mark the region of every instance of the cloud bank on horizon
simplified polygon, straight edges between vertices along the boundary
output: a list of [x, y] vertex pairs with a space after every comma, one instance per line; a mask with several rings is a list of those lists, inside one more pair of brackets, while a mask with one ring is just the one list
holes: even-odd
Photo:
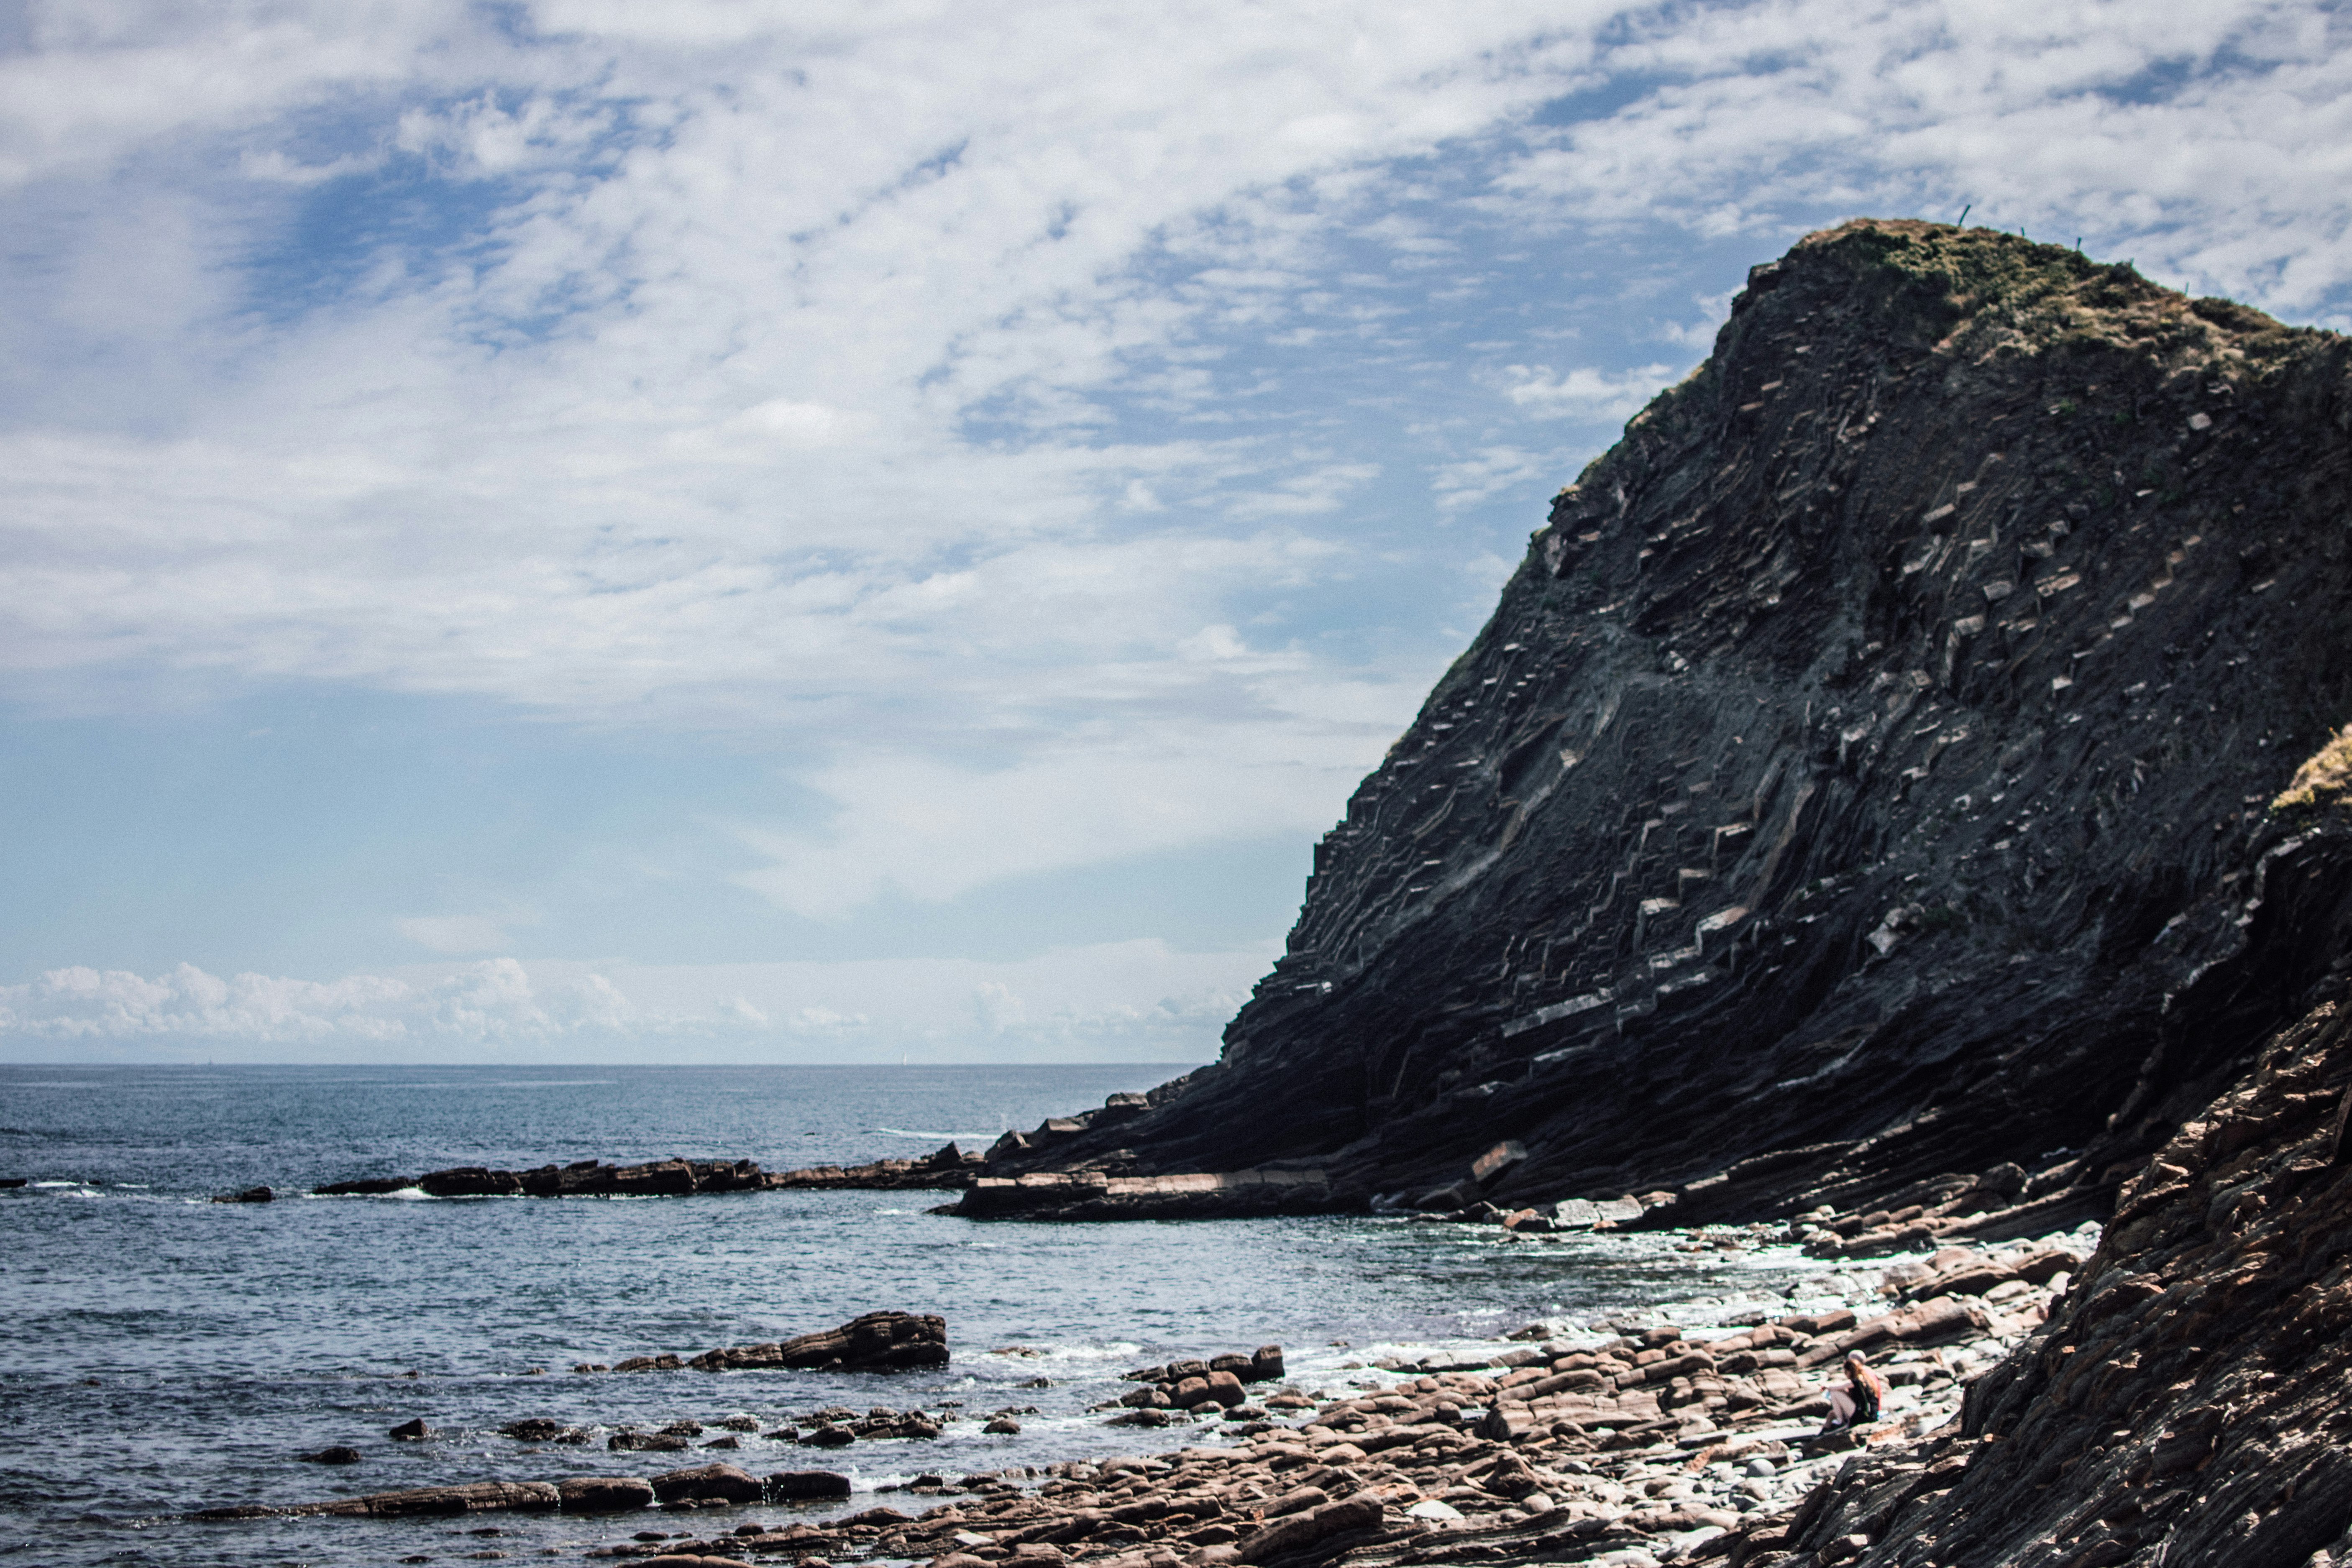
[[2333, 327], [2352, 321], [2352, 59], [2337, 16], [2299, 3], [1597, 4], [1034, 5], [995, 12], [903, 4], [166, 5], [26, 5], [0, 24], [0, 206], [9, 309], [0, 319], [0, 782], [18, 826], [0, 853], [0, 1053], [492, 1047], [886, 1058], [908, 1050], [1202, 1058], [1292, 915], [1307, 849], [1488, 608], [1543, 504], [1651, 394], [1697, 362], [1746, 267], [1849, 215], [1958, 216], [2122, 258], [2166, 282]]

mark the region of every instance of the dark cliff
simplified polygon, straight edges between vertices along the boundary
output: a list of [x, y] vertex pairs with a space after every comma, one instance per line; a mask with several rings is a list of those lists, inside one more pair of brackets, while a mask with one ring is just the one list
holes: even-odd
[[1751, 277], [1706, 365], [1654, 402], [1557, 501], [1487, 624], [1324, 840], [1288, 951], [1228, 1029], [1223, 1058], [1118, 1116], [991, 1154], [993, 1174], [1056, 1167], [1139, 1173], [1317, 1165], [1339, 1206], [1417, 1197], [1506, 1138], [1529, 1152], [1488, 1194], [1499, 1203], [1670, 1190], [1678, 1221], [1868, 1205], [1937, 1174], [2023, 1167], [1993, 1184], [2042, 1216], [2105, 1217], [2116, 1187], [2332, 980], [2351, 874], [2267, 805], [2352, 710], [2352, 395], [2346, 342], [2009, 235], [1915, 223], [1858, 222], [1812, 237]]

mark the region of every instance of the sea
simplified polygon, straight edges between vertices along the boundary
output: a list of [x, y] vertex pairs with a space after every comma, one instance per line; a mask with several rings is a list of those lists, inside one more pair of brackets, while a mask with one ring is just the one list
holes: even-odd
[[[1065, 1225], [971, 1221], [931, 1212], [953, 1193], [800, 1192], [635, 1199], [307, 1197], [320, 1184], [467, 1165], [751, 1157], [771, 1170], [969, 1148], [1166, 1078], [1164, 1066], [434, 1068], [0, 1066], [0, 1175], [26, 1181], [0, 1194], [0, 1563], [209, 1565], [410, 1563], [570, 1557], [650, 1529], [723, 1533], [743, 1521], [784, 1522], [791, 1507], [602, 1518], [512, 1514], [404, 1521], [318, 1518], [196, 1521], [198, 1509], [295, 1503], [461, 1481], [629, 1475], [721, 1458], [752, 1470], [832, 1468], [852, 1478], [850, 1500], [799, 1508], [810, 1519], [874, 1506], [919, 1475], [1037, 1474], [1055, 1463], [1232, 1442], [1238, 1428], [1215, 1419], [1148, 1431], [1106, 1424], [1126, 1369], [1280, 1343], [1295, 1386], [1310, 1393], [1375, 1380], [1380, 1359], [1493, 1353], [1497, 1337], [1538, 1321], [1571, 1335], [1624, 1318], [1726, 1321], [1845, 1289], [1784, 1246], [1723, 1251], [1673, 1232], [1519, 1239], [1496, 1227], [1364, 1216]], [[889, 1374], [767, 1371], [578, 1374], [574, 1364], [772, 1341], [887, 1308], [943, 1315], [953, 1355], [943, 1371]], [[825, 1451], [748, 1435], [733, 1452], [611, 1453], [609, 1434], [685, 1422], [754, 1417], [762, 1434], [833, 1405], [953, 1414], [936, 1440], [866, 1441]], [[498, 1434], [530, 1416], [589, 1427], [592, 1445], [536, 1447]], [[361, 1463], [327, 1468], [301, 1458], [334, 1445], [359, 1449]], [[282, 1194], [268, 1205], [209, 1201], [261, 1184]], [[390, 1428], [422, 1417], [433, 1436], [395, 1443]], [[1012, 1412], [1018, 1434], [982, 1434], [996, 1413]]]

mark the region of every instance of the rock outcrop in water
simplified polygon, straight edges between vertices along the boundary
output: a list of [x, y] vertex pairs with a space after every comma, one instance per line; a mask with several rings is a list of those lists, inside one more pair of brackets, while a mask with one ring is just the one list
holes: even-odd
[[783, 1341], [715, 1349], [687, 1358], [675, 1353], [630, 1357], [614, 1364], [579, 1363], [573, 1371], [631, 1373], [691, 1370], [716, 1372], [775, 1369], [893, 1372], [943, 1367], [951, 1360], [946, 1321], [940, 1315], [886, 1310], [866, 1313], [837, 1328], [815, 1331]]
[[[824, 1165], [782, 1172], [764, 1172], [756, 1160], [696, 1161], [677, 1158], [621, 1166], [592, 1159], [520, 1171], [477, 1166], [456, 1167], [413, 1177], [364, 1178], [325, 1184], [313, 1191], [320, 1196], [383, 1195], [415, 1189], [435, 1197], [512, 1196], [668, 1196], [780, 1190], [830, 1189], [925, 1190], [962, 1188], [982, 1162], [950, 1142], [931, 1154], [913, 1159], [887, 1159], [853, 1166]], [[235, 1198], [215, 1201], [268, 1201], [268, 1187]]]
[[1153, 1093], [1144, 1110], [992, 1152], [987, 1175], [1318, 1170], [1333, 1207], [1462, 1204], [1471, 1159], [1503, 1140], [1527, 1156], [1467, 1193], [1507, 1211], [1546, 1199], [1641, 1194], [1652, 1223], [1835, 1214], [1853, 1231], [2026, 1236], [2105, 1215], [2116, 1188], [2331, 978], [2351, 879], [2340, 856], [2268, 808], [2298, 764], [2352, 711], [2352, 396], [2346, 342], [2009, 235], [1866, 220], [1815, 236], [1752, 274], [1705, 366], [1657, 399], [1557, 501], [1486, 626], [1322, 843], [1289, 949], [1228, 1029], [1222, 1060]]

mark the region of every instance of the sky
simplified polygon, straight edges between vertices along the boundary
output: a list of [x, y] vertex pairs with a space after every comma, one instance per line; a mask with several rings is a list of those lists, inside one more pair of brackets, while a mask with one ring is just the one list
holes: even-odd
[[672, 0], [70, 1], [0, 6], [0, 1060], [1200, 1061], [1282, 946], [1318, 837], [1485, 618], [1549, 500], [1651, 395], [1703, 360], [1747, 268], [1850, 216], [1955, 217], [2072, 244], [2173, 285], [2334, 328], [2352, 320], [2352, 25], [2334, 5], [2234, 0], [1760, 0], [1748, 4], [1353, 4]]

